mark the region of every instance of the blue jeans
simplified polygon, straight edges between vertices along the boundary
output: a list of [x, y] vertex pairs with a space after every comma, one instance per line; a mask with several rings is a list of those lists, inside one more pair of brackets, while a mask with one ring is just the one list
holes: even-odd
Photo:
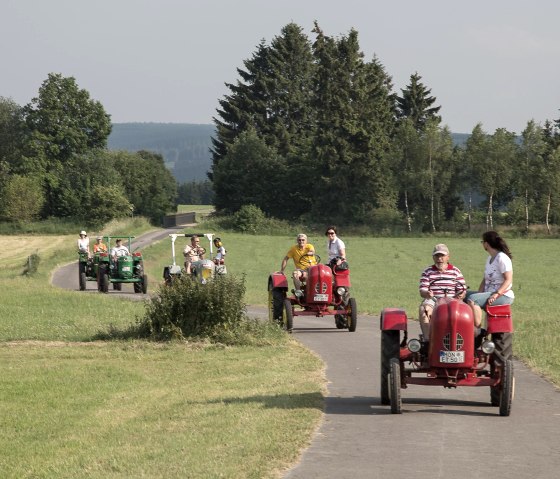
[[[488, 292], [468, 291], [464, 300], [467, 304], [469, 301], [473, 301], [476, 304], [483, 309], [486, 305], [488, 300], [493, 293], [494, 292]], [[502, 295], [493, 301], [492, 305], [498, 305], [513, 304], [514, 299], [507, 296]]]

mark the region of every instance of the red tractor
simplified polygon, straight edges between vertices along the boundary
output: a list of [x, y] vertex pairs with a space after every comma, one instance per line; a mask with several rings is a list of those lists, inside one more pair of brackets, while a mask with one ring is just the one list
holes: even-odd
[[514, 392], [514, 380], [512, 356], [512, 342], [513, 324], [509, 305], [487, 306], [487, 331], [476, 338], [472, 311], [469, 305], [457, 298], [445, 297], [438, 300], [430, 322], [430, 337], [428, 342], [416, 338], [408, 340], [407, 329], [407, 317], [404, 310], [395, 308], [387, 308], [382, 311], [380, 319], [381, 337], [381, 404], [391, 405], [391, 412], [399, 415], [402, 411], [401, 389], [406, 389], [409, 384], [455, 388], [459, 386], [479, 386], [490, 387], [491, 405], [499, 407], [499, 416], [509, 416]]
[[293, 316], [314, 316], [318, 317], [335, 316], [335, 324], [338, 329], [347, 329], [351, 332], [356, 331], [357, 321], [357, 310], [355, 298], [350, 297], [350, 281], [348, 264], [344, 261], [337, 265], [334, 261], [332, 265], [316, 264], [307, 269], [308, 275], [306, 283], [302, 285], [302, 296], [288, 296], [288, 280], [284, 274], [279, 272], [271, 274], [268, 281], [269, 301], [269, 318], [278, 322], [290, 333], [293, 328]]

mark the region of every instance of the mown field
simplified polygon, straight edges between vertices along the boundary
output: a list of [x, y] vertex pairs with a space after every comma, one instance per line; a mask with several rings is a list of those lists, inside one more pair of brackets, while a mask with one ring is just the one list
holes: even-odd
[[[124, 329], [143, 313], [143, 304], [100, 294], [60, 290], [49, 285], [50, 273], [56, 266], [75, 260], [75, 237], [0, 237], [0, 363], [3, 367], [0, 384], [0, 477], [275, 477], [298, 458], [321, 418], [321, 398], [325, 386], [321, 361], [291, 338], [273, 347], [228, 348], [188, 343], [155, 344], [143, 341], [93, 341], [97, 333], [111, 328]], [[403, 306], [412, 318], [417, 316], [419, 272], [430, 263], [433, 244], [443, 241], [451, 248], [451, 261], [461, 268], [471, 288], [479, 285], [486, 256], [477, 238], [384, 238], [345, 237], [353, 288], [360, 313], [378, 314], [384, 306]], [[560, 323], [555, 295], [559, 287], [555, 279], [560, 269], [560, 240], [541, 239], [509, 241], [514, 257], [514, 292], [515, 355], [560, 385]], [[227, 250], [228, 273], [246, 276], [247, 304], [266, 305], [268, 273], [279, 269], [282, 258], [294, 241], [295, 231], [283, 237], [251, 236], [213, 231], [221, 236]], [[171, 262], [171, 241], [166, 239], [144, 250], [150, 282], [150, 293], [156, 292], [164, 266]], [[21, 277], [26, 256], [37, 252], [42, 259], [36, 277]], [[309, 236], [321, 256], [326, 250], [324, 235]], [[178, 241], [179, 253], [184, 241]], [[372, 385], [372, 397], [378, 393]]]

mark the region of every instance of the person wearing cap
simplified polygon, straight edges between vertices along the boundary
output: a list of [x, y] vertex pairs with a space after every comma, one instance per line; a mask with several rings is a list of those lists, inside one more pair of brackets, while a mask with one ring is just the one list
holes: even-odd
[[497, 305], [512, 304], [515, 296], [512, 290], [513, 269], [512, 262], [512, 254], [505, 240], [495, 231], [488, 231], [483, 233], [481, 242], [484, 249], [489, 255], [486, 261], [484, 276], [477, 291], [469, 291], [465, 298], [465, 302], [470, 305], [473, 310], [475, 328], [479, 333], [482, 322], [482, 309], [487, 305]]
[[191, 275], [191, 263], [204, 259], [205, 249], [200, 246], [200, 238], [196, 235], [192, 235], [190, 245], [188, 243], [183, 250], [183, 254], [185, 258], [185, 262], [184, 264], [186, 273]]
[[111, 255], [113, 259], [113, 261], [117, 261], [117, 257], [128, 255], [130, 254], [128, 248], [124, 245], [122, 243], [122, 238], [117, 238], [116, 240], [116, 244], [111, 250]]
[[425, 269], [421, 274], [419, 286], [419, 292], [423, 300], [419, 308], [419, 319], [423, 337], [426, 341], [429, 340], [430, 324], [431, 318], [437, 299], [446, 296], [452, 296], [461, 299], [465, 297], [467, 287], [463, 275], [460, 270], [449, 262], [449, 248], [444, 244], [436, 244], [432, 253], [434, 264]]
[[313, 245], [307, 242], [307, 235], [301, 233], [297, 235], [296, 241], [296, 245], [292, 246], [282, 261], [280, 273], [284, 274], [284, 271], [290, 258], [293, 259], [296, 270], [293, 272], [292, 277], [295, 289], [294, 294], [299, 297], [304, 296], [301, 290], [302, 284], [307, 278], [307, 269], [311, 266], [317, 264], [315, 253], [315, 249]]
[[90, 254], [90, 246], [86, 231], [82, 230], [79, 234], [79, 238], [77, 242], [78, 247], [78, 251], [81, 253], [87, 253], [89, 258]]
[[107, 246], [106, 244], [102, 242], [103, 238], [102, 236], [97, 236], [96, 241], [96, 242], [93, 247], [93, 251], [94, 253], [101, 252], [107, 252]]

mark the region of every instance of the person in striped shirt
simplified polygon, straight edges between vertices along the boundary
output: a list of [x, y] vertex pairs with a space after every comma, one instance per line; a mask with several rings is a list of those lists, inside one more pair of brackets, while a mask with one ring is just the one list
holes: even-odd
[[419, 285], [419, 292], [423, 300], [419, 308], [419, 318], [422, 334], [425, 340], [429, 339], [429, 330], [430, 321], [437, 299], [443, 297], [455, 297], [463, 300], [466, 293], [467, 287], [463, 275], [460, 270], [449, 262], [449, 248], [444, 244], [438, 244], [434, 247], [432, 255], [434, 264], [424, 270], [421, 275]]

